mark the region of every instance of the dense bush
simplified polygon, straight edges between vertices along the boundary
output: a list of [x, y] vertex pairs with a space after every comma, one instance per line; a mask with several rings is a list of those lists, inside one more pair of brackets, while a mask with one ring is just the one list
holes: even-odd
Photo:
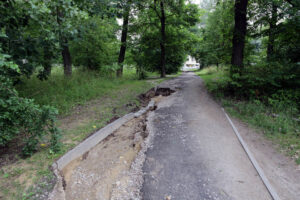
[[269, 96], [275, 93], [281, 89], [295, 89], [299, 88], [300, 84], [300, 71], [299, 65], [295, 64], [285, 64], [273, 62], [274, 63], [264, 63], [253, 66], [246, 67], [240, 76], [240, 74], [233, 74], [231, 79], [230, 86], [237, 95], [241, 96], [250, 97], [254, 97], [252, 96], [258, 97]]
[[13, 86], [13, 80], [10, 75], [12, 72], [18, 73], [19, 71], [18, 65], [14, 64], [13, 62], [7, 61], [8, 55], [2, 54], [0, 52], [0, 127], [0, 146], [5, 146], [9, 144], [9, 142], [15, 139], [21, 140], [25, 145], [22, 152], [24, 156], [28, 156], [37, 150], [37, 146], [40, 141], [48, 140], [50, 142], [51, 150], [55, 152], [59, 151], [59, 132], [55, 125], [55, 119], [57, 114], [57, 110], [48, 106], [40, 106], [35, 104], [33, 100], [19, 97], [17, 92]]
[[100, 70], [103, 66], [112, 64], [117, 61], [118, 50], [119, 48], [119, 44], [116, 37], [116, 24], [111, 20], [106, 19], [104, 20], [97, 17], [92, 18], [83, 20], [83, 21], [79, 28], [79, 36], [72, 41], [70, 46], [73, 62], [76, 66], [84, 66], [91, 70]]
[[[251, 100], [255, 99], [260, 100], [264, 103], [278, 109], [283, 110], [285, 106], [292, 107], [296, 109], [290, 112], [295, 113], [300, 109], [300, 68], [299, 64], [288, 64], [284, 65], [274, 62], [272, 63], [264, 63], [251, 66], [245, 67], [242, 74], [234, 74], [230, 77], [229, 70], [226, 66], [221, 70], [219, 72], [215, 71], [212, 73], [218, 73], [218, 78], [207, 83], [210, 91], [218, 95], [233, 96], [239, 99]], [[208, 68], [205, 70], [207, 75], [212, 68]]]

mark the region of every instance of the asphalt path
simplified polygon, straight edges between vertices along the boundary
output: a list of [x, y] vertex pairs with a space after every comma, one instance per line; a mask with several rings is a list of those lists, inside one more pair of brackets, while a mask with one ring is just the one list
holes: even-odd
[[271, 198], [267, 190], [247, 156], [239, 142], [219, 105], [213, 100], [206, 90], [202, 79], [193, 73], [185, 73], [179, 77], [167, 82], [165, 87], [169, 87], [177, 90], [177, 92], [160, 103], [151, 118], [148, 119], [151, 129], [154, 133], [154, 137], [152, 146], [146, 153], [146, 160], [143, 167], [144, 177], [144, 183], [141, 191], [144, 200], [205, 200], [216, 199], [225, 200], [229, 199], [246, 200], [267, 200]]

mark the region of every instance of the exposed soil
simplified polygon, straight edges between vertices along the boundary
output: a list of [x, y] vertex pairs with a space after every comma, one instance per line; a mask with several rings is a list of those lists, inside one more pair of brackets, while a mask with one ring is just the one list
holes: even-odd
[[[79, 105], [75, 107], [71, 113], [67, 116], [61, 118], [60, 121], [61, 122], [60, 129], [71, 129], [86, 123], [89, 121], [96, 120], [100, 118], [105, 117], [105, 110], [103, 105], [116, 105], [117, 103], [111, 101], [111, 99], [105, 98], [101, 98], [101, 100], [94, 100], [90, 102], [85, 105]], [[138, 95], [138, 99], [140, 103], [139, 107], [135, 102], [131, 102], [119, 107], [112, 108], [112, 112], [113, 116], [107, 121], [107, 125], [108, 124], [114, 121], [120, 117], [118, 114], [121, 109], [124, 113], [134, 112], [138, 111], [141, 107], [147, 106], [150, 101], [153, 97], [161, 95], [163, 96], [167, 96], [175, 92], [175, 91], [169, 88], [165, 88], [158, 87], [160, 88], [152, 88], [146, 92]], [[119, 101], [118, 99], [115, 101]]]
[[30, 200], [42, 200], [47, 199], [50, 192], [52, 191], [55, 184], [57, 180], [56, 176], [53, 174], [50, 176], [45, 176], [40, 179], [38, 184], [37, 184], [27, 192], [28, 194], [33, 193], [34, 195], [30, 197]]
[[160, 87], [156, 88], [152, 88], [145, 93], [139, 95], [138, 97], [140, 101], [142, 107], [143, 106], [149, 105], [148, 104], [153, 97], [158, 96], [168, 96], [175, 92], [175, 91], [169, 88], [165, 87]]
[[[129, 186], [133, 181], [137, 181], [139, 186], [144, 185], [140, 195], [145, 199], [252, 199], [271, 199], [267, 191], [239, 143], [219, 106], [213, 100], [205, 89], [202, 81], [190, 75], [181, 77], [173, 87], [181, 91], [159, 103], [157, 111], [149, 113], [152, 117], [146, 118], [142, 116], [128, 122], [80, 158], [69, 164], [62, 172], [63, 181], [62, 188], [64, 194], [63, 198], [51, 198], [56, 200], [63, 199], [78, 199], [129, 200], [141, 198], [129, 198], [121, 196], [129, 192], [140, 192], [140, 191]], [[278, 192], [282, 199], [297, 199], [299, 191], [299, 172], [294, 164], [287, 158], [275, 151], [272, 145], [266, 143], [264, 138], [258, 137], [248, 128], [235, 121], [237, 127], [247, 142], [272, 184]], [[145, 174], [144, 179], [132, 179], [131, 171], [135, 166], [136, 161], [143, 161], [146, 155], [139, 160], [139, 156], [143, 149], [144, 144], [155, 131], [156, 135], [152, 147], [148, 151], [144, 168], [138, 172], [141, 178]], [[139, 96], [144, 106], [154, 96], [157, 102], [164, 97], [161, 96], [170, 94], [174, 91], [167, 88], [170, 84], [163, 88], [154, 88]], [[146, 128], [146, 119], [150, 119], [147, 123]]]
[[[108, 99], [104, 99], [98, 100], [94, 100], [90, 102], [85, 105], [80, 105], [76, 106], [73, 110], [68, 116], [60, 117], [59, 122], [59, 128], [63, 130], [69, 130], [85, 124], [91, 121], [94, 121], [101, 118], [106, 117], [105, 112], [104, 105], [113, 104], [117, 104]], [[23, 146], [24, 148], [24, 143], [20, 139], [16, 139], [12, 141], [6, 146], [0, 146], [0, 167], [12, 164], [16, 162], [20, 159], [22, 150]], [[117, 109], [122, 110], [121, 112], [125, 112], [128, 113], [133, 111], [131, 110], [137, 110], [140, 108], [134, 103], [130, 103], [118, 108], [113, 108], [113, 116], [108, 120], [106, 124], [108, 124], [118, 119], [119, 117]]]
[[[112, 198], [112, 193], [114, 199], [119, 199], [118, 197], [124, 193], [127, 184], [131, 183], [130, 179], [129, 172], [144, 143], [145, 138], [147, 138], [148, 134], [146, 123], [146, 114], [133, 119], [123, 125], [116, 131], [110, 135], [89, 151], [79, 158], [73, 161], [69, 164], [60, 172], [61, 179], [61, 189], [58, 189], [52, 193], [50, 199], [53, 200], [68, 200], [87, 199], [91, 200], [95, 199], [107, 200]], [[164, 97], [160, 95], [152, 99], [157, 103]], [[146, 95], [149, 97], [152, 95]]]
[[4, 167], [3, 166], [12, 164], [16, 162], [19, 158], [20, 152], [22, 151], [23, 145], [20, 145], [20, 142], [16, 140], [11, 142], [10, 142], [8, 146], [0, 146], [0, 168]]
[[[65, 199], [70, 199], [74, 200], [81, 199], [87, 199], [91, 200], [95, 199], [110, 199], [113, 188], [129, 169], [137, 154], [141, 148], [141, 144], [146, 136], [148, 135], [145, 125], [145, 116], [140, 116], [142, 117], [132, 119], [89, 151], [80, 158], [73, 161], [62, 170], [62, 175], [64, 179], [63, 184], [65, 196]], [[54, 195], [53, 199], [57, 199]]]
[[[59, 128], [63, 130], [67, 130], [72, 129], [81, 125], [85, 124], [90, 121], [96, 120], [103, 117], [107, 117], [105, 115], [104, 105], [111, 104], [117, 104], [112, 102], [111, 103], [111, 99], [105, 98], [101, 98], [101, 100], [94, 100], [90, 102], [85, 105], [77, 105], [69, 115], [61, 117], [59, 118], [60, 123]], [[122, 106], [119, 108], [113, 108], [112, 111], [113, 116], [108, 120], [106, 124], [111, 123], [116, 120], [120, 117], [117, 110], [121, 110], [126, 113], [139, 111], [140, 107], [146, 106], [150, 102], [151, 98], [161, 95], [163, 96], [167, 96], [173, 93], [175, 91], [168, 88], [153, 88], [145, 93], [139, 95], [137, 99], [141, 102], [139, 107], [135, 102], [131, 102]], [[20, 159], [21, 152], [24, 145], [21, 141], [15, 140], [10, 142], [8, 146], [0, 146], [0, 167], [12, 164], [16, 162]]]

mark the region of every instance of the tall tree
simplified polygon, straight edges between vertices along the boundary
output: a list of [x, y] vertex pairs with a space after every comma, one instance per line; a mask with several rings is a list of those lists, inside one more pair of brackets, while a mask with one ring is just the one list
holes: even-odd
[[197, 34], [201, 41], [192, 45], [196, 47], [196, 51], [192, 55], [198, 60], [199, 60], [202, 66], [207, 65], [231, 64], [230, 62], [232, 51], [232, 36], [234, 24], [234, 20], [233, 11], [234, 3], [231, 1], [221, 1], [216, 5], [213, 12], [207, 11], [203, 15], [208, 17], [203, 22], [203, 26], [199, 30]]
[[161, 15], [160, 19], [161, 25], [161, 40], [160, 44], [161, 50], [161, 63], [160, 61], [161, 67], [161, 77], [165, 77], [166, 75], [166, 53], [165, 49], [166, 37], [166, 33], [165, 29], [166, 25], [166, 19], [164, 5], [164, 1], [162, 0], [160, 2], [160, 7]]
[[132, 28], [133, 32], [131, 34], [134, 47], [130, 49], [135, 56], [133, 59], [138, 65], [138, 71], [143, 72], [144, 70], [155, 71], [159, 71], [162, 77], [167, 74], [177, 72], [183, 64], [186, 58], [186, 55], [191, 51], [191, 47], [195, 40], [194, 34], [191, 30], [192, 27], [196, 29], [195, 25], [199, 22], [200, 16], [200, 12], [197, 5], [188, 3], [187, 4], [182, 0], [162, 0], [164, 1], [156, 0], [148, 0], [138, 4], [143, 7], [137, 13], [138, 17], [132, 20], [134, 28]]
[[[154, 0], [154, 5], [153, 7], [156, 14], [160, 21], [160, 36], [161, 34], [160, 43], [160, 51], [161, 49], [160, 56], [161, 56], [160, 59], [161, 77], [165, 77], [166, 75], [166, 49], [165, 45], [166, 41], [166, 30], [165, 32], [166, 26], [166, 22], [165, 7], [164, 0]], [[160, 9], [157, 9], [157, 4], [159, 5]]]
[[59, 6], [58, 4], [57, 7], [57, 20], [59, 32], [59, 41], [61, 49], [61, 54], [63, 59], [64, 71], [64, 75], [67, 76], [71, 76], [72, 74], [72, 64], [71, 55], [69, 49], [68, 40], [61, 29], [62, 29], [62, 22], [64, 19], [64, 15]]
[[270, 61], [273, 55], [274, 50], [274, 46], [276, 30], [276, 26], [278, 18], [277, 15], [278, 7], [276, 3], [277, 2], [272, 1], [271, 9], [271, 16], [269, 22], [269, 29], [268, 33], [269, 37], [267, 51], [267, 59]]
[[235, 73], [236, 71], [240, 72], [243, 67], [243, 61], [244, 53], [245, 41], [247, 26], [247, 12], [248, 0], [235, 0], [235, 23], [233, 35], [232, 59], [231, 60], [232, 67], [231, 68], [231, 74]]
[[131, 4], [131, 0], [127, 0], [125, 3], [123, 10], [123, 20], [121, 38], [121, 43], [118, 60], [119, 68], [117, 71], [117, 76], [120, 77], [122, 76], [123, 72], [123, 64], [125, 57], [127, 45], [127, 41], [128, 27], [130, 11]]

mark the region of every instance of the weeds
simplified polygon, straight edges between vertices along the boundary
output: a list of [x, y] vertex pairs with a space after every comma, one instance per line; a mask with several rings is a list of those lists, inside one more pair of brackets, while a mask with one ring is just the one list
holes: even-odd
[[51, 75], [48, 80], [44, 81], [40, 81], [37, 77], [33, 77], [30, 79], [24, 78], [22, 79], [23, 83], [17, 88], [21, 96], [32, 98], [36, 101], [35, 102], [41, 105], [49, 105], [54, 107], [58, 109], [61, 116], [62, 115], [67, 114], [74, 106], [83, 104], [92, 99], [101, 97], [108, 96], [112, 94], [113, 90], [121, 86], [128, 84], [133, 84], [140, 85], [141, 83], [140, 81], [136, 80], [136, 76], [132, 70], [125, 70], [124, 77], [120, 79], [117, 78], [105, 77], [98, 73], [93, 71], [83, 71], [79, 69], [74, 70], [72, 77], [66, 79], [63, 75], [62, 76], [63, 72], [61, 68], [55, 67]]
[[[25, 97], [33, 98], [35, 102], [41, 105], [51, 105], [58, 108], [60, 115], [57, 125], [61, 130], [61, 151], [56, 153], [41, 145], [39, 145], [38, 151], [30, 157], [25, 159], [18, 159], [17, 162], [1, 167], [0, 174], [0, 196], [6, 199], [18, 200], [23, 199], [34, 199], [36, 195], [42, 194], [44, 190], [48, 190], [51, 186], [44, 187], [38, 183], [49, 182], [47, 178], [51, 172], [49, 168], [53, 161], [58, 158], [83, 140], [98, 129], [102, 128], [112, 118], [121, 116], [129, 112], [133, 107], [123, 106], [129, 104], [134, 106], [138, 105], [137, 96], [141, 93], [145, 92], [160, 82], [165, 79], [137, 80], [134, 69], [125, 68], [123, 78], [119, 79], [105, 77], [86, 71], [75, 70], [71, 78], [65, 79], [60, 68], [54, 68], [53, 74], [45, 81], [40, 81], [36, 78], [28, 79], [24, 78], [22, 86], [18, 88], [20, 94]], [[59, 139], [53, 136], [52, 140]], [[150, 76], [155, 76], [155, 74], [150, 74]], [[67, 124], [70, 120], [72, 124]], [[81, 117], [79, 121], [78, 116]], [[52, 180], [50, 176], [49, 180]], [[31, 186], [36, 185], [36, 187]]]
[[279, 144], [283, 150], [295, 160], [297, 164], [300, 164], [300, 130], [299, 111], [297, 108], [297, 104], [287, 96], [292, 92], [282, 91], [278, 91], [266, 99], [262, 98], [238, 99], [226, 94], [224, 87], [225, 88], [230, 80], [227, 72], [226, 67], [218, 71], [215, 67], [211, 67], [201, 71], [197, 74], [202, 77], [205, 82], [207, 89], [219, 100], [220, 100], [225, 109], [232, 115], [246, 122], [262, 131], [266, 137]]

